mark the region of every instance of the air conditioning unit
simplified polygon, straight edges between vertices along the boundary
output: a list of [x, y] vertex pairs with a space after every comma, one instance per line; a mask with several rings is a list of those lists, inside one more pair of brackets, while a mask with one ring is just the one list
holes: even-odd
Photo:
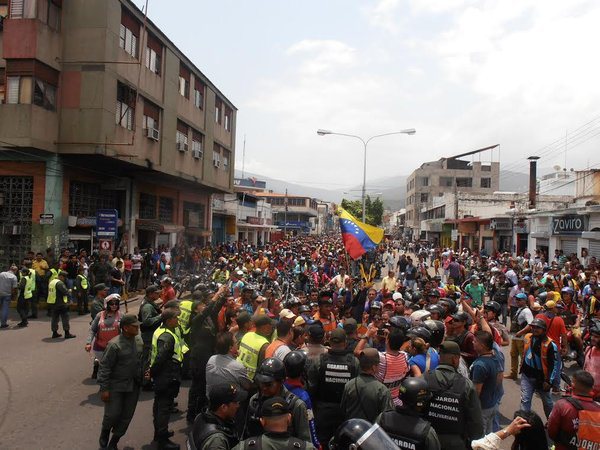
[[188, 150], [188, 144], [187, 144], [183, 142], [177, 142], [176, 145], [177, 150], [183, 152], [187, 152]]
[[159, 140], [159, 130], [154, 128], [147, 128], [146, 131], [146, 137], [147, 137], [152, 140], [157, 141]]
[[203, 156], [203, 151], [201, 150], [193, 150], [193, 157], [197, 159], [201, 159]]
[[221, 165], [221, 161], [217, 159], [213, 160], [213, 163], [214, 167], [219, 168]]

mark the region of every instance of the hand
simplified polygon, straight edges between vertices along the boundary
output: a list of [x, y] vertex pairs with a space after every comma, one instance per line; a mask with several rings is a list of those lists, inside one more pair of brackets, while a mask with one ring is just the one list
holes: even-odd
[[522, 429], [531, 427], [531, 424], [528, 423], [527, 420], [522, 417], [516, 417], [507, 427], [504, 431], [509, 435], [514, 435], [519, 434]]
[[101, 400], [106, 403], [110, 400], [110, 392], [108, 391], [102, 391], [100, 392]]
[[374, 338], [377, 334], [378, 329], [374, 324], [370, 324], [367, 331], [366, 336], [370, 338]]
[[543, 391], [546, 392], [550, 391], [551, 387], [551, 385], [549, 383], [545, 382], [543, 382], [542, 387]]
[[85, 347], [85, 351], [89, 353], [92, 347], [91, 344], [86, 344]]

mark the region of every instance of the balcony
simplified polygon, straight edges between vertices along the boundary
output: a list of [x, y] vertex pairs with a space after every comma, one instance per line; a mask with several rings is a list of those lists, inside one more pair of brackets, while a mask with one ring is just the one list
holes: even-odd
[[36, 19], [5, 19], [2, 25], [4, 26], [2, 43], [3, 49], [3, 57], [6, 59], [35, 59], [42, 62], [56, 70], [62, 70], [57, 61], [61, 58], [62, 40], [60, 33], [51, 30], [49, 26]]
[[58, 115], [55, 111], [50, 111], [32, 104], [2, 104], [0, 107], [0, 135], [4, 142], [20, 147], [28, 147], [41, 149], [53, 152], [57, 151], [54, 143], [58, 140]]

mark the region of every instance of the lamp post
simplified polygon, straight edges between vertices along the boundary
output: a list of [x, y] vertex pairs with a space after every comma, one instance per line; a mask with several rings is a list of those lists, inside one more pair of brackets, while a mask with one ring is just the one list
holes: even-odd
[[417, 131], [413, 128], [372, 136], [365, 140], [365, 139], [359, 136], [355, 135], [334, 132], [330, 130], [319, 129], [316, 133], [320, 136], [331, 135], [336, 135], [349, 137], [357, 139], [362, 142], [364, 147], [363, 170], [362, 200], [362, 221], [364, 224], [366, 213], [365, 207], [366, 195], [366, 172], [367, 150], [369, 142], [377, 138], [392, 135], [401, 134], [414, 135]]

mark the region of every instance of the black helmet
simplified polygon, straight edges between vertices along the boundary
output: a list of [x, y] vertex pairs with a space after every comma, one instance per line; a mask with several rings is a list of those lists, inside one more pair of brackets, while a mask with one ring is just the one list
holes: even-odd
[[415, 303], [422, 299], [423, 297], [423, 296], [420, 291], [416, 291], [414, 292], [413, 292], [411, 301], [414, 303]]
[[372, 424], [363, 419], [349, 419], [341, 424], [329, 444], [330, 450], [373, 450], [394, 449], [398, 448], [392, 440], [382, 428], [377, 424]]
[[488, 301], [484, 306], [484, 310], [489, 310], [494, 312], [497, 318], [500, 315], [501, 311], [501, 306], [498, 302], [494, 301]]
[[530, 323], [530, 326], [535, 327], [542, 328], [545, 332], [547, 329], [547, 325], [545, 321], [541, 319], [537, 318]]
[[411, 337], [417, 337], [422, 338], [425, 342], [429, 343], [432, 335], [430, 330], [424, 326], [417, 326], [412, 328], [407, 332], [407, 336]]
[[457, 306], [455, 301], [449, 298], [441, 298], [438, 303], [446, 307], [447, 311], [447, 315], [454, 314], [457, 310]]
[[600, 320], [594, 319], [592, 319], [592, 323], [590, 324], [589, 329], [590, 334], [593, 334], [600, 335]]
[[547, 300], [548, 293], [546, 292], [542, 292], [537, 294], [537, 298], [541, 304], [544, 304]]
[[424, 327], [426, 327], [431, 333], [431, 337], [429, 342], [431, 346], [435, 347], [439, 347], [442, 342], [444, 338], [445, 332], [445, 326], [443, 322], [438, 320], [432, 320], [430, 319], [423, 322]]
[[436, 313], [440, 314], [440, 318], [441, 317], [444, 315], [444, 310], [440, 305], [436, 304], [432, 305], [429, 305], [426, 309], [432, 314]]
[[422, 377], [406, 377], [402, 382], [399, 391], [399, 398], [402, 400], [403, 406], [410, 408], [421, 407], [432, 397], [428, 387], [428, 382]]
[[406, 332], [410, 327], [410, 322], [403, 316], [394, 316], [389, 319], [389, 324], [391, 328], [396, 328], [401, 329]]
[[291, 378], [297, 378], [301, 376], [304, 372], [305, 364], [306, 366], [307, 357], [305, 353], [301, 351], [296, 350], [289, 353], [285, 356], [283, 360], [287, 376]]
[[260, 383], [261, 382], [268, 383], [274, 381], [281, 381], [285, 380], [286, 374], [286, 370], [283, 362], [276, 358], [266, 358], [261, 364], [256, 372], [255, 376], [255, 380]]
[[300, 314], [305, 313], [310, 313], [311, 311], [311, 309], [309, 305], [301, 305], [299, 308], [299, 312]]

